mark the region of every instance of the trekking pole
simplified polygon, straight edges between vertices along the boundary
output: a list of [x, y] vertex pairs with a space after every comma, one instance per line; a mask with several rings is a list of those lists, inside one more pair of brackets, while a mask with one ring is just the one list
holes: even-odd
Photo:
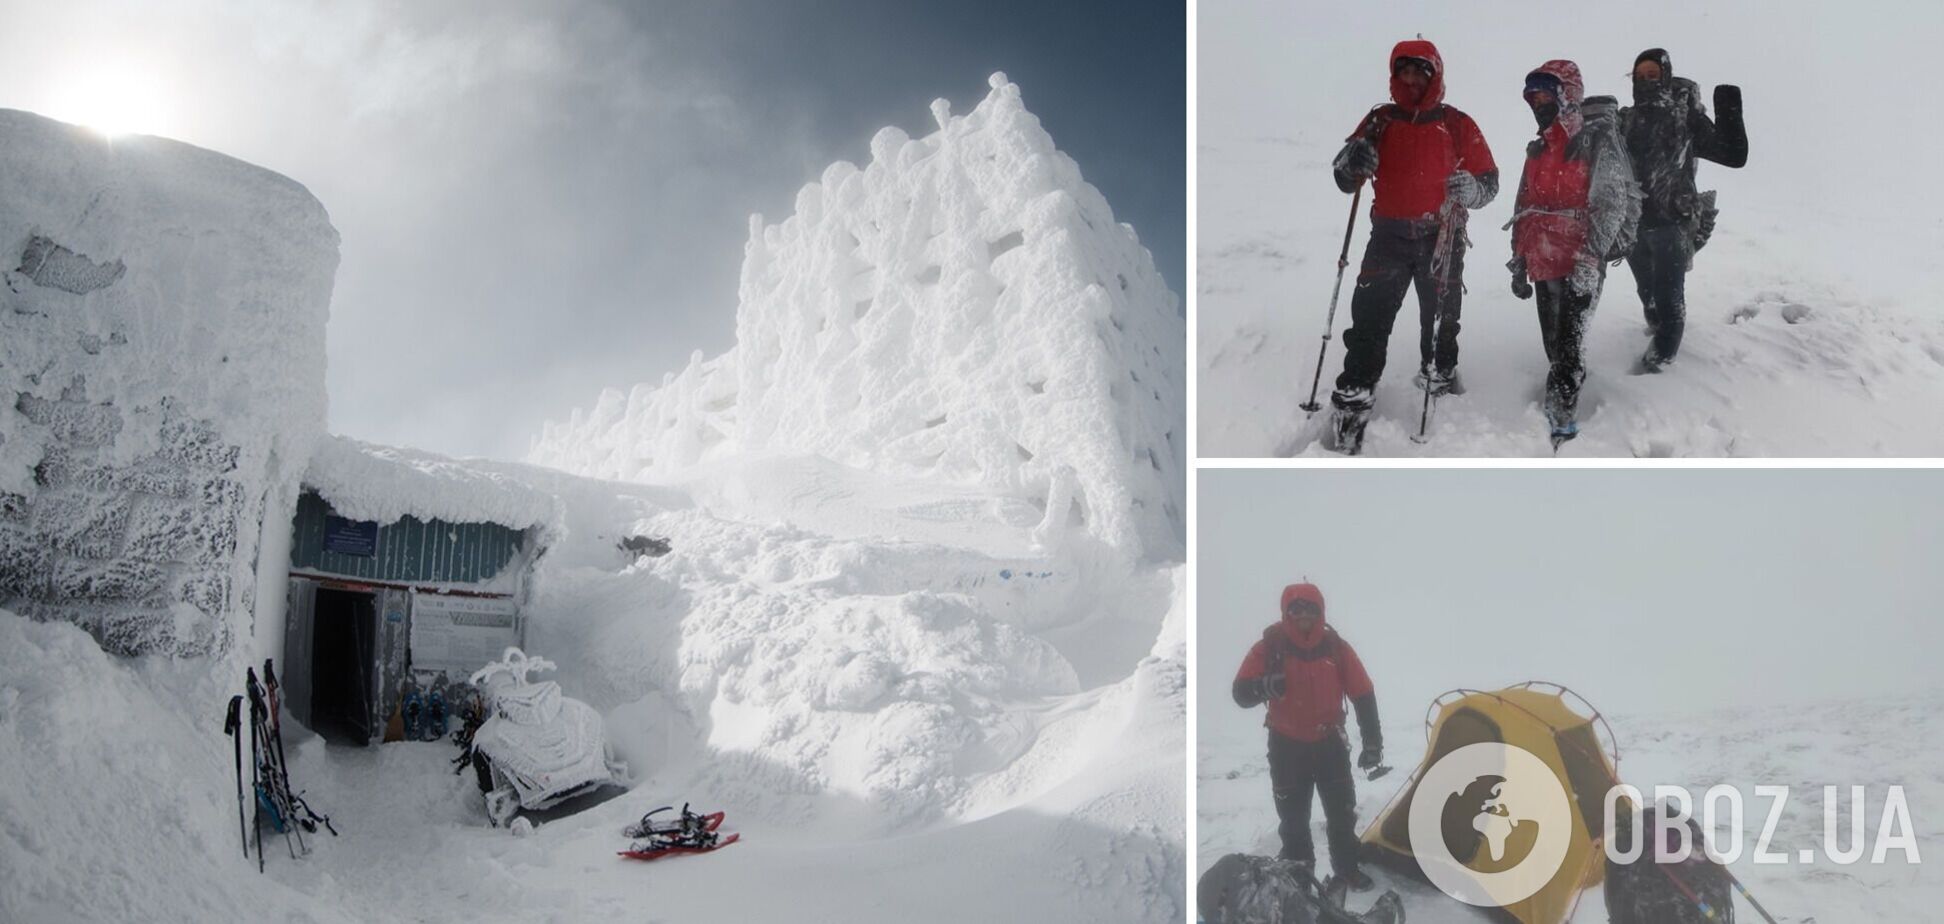
[[1326, 329], [1323, 335], [1312, 383], [1312, 389], [1309, 400], [1299, 405], [1309, 416], [1321, 408], [1317, 400], [1321, 372], [1333, 329], [1333, 321], [1340, 294], [1341, 283], [1347, 264], [1347, 256], [1360, 203], [1362, 184], [1361, 179], [1355, 189], [1342, 248], [1337, 266], [1337, 274], [1326, 321]]
[[1765, 908], [1761, 905], [1732, 872], [1723, 865], [1722, 869], [1735, 889], [1741, 894], [1764, 920], [1768, 924], [1777, 924], [1776, 919], [1767, 912]]

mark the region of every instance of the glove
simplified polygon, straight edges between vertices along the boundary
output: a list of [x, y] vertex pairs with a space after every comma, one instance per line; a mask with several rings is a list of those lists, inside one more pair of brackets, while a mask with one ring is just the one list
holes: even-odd
[[1346, 145], [1338, 157], [1337, 166], [1345, 173], [1356, 179], [1367, 179], [1374, 175], [1378, 168], [1378, 152], [1367, 138], [1357, 138]]
[[1476, 176], [1464, 170], [1456, 170], [1448, 177], [1446, 185], [1448, 196], [1459, 205], [1467, 209], [1479, 209], [1490, 203], [1490, 198]]
[[1381, 746], [1367, 745], [1361, 749], [1357, 764], [1360, 770], [1368, 771], [1381, 765], [1382, 761]]
[[1575, 255], [1574, 267], [1569, 278], [1570, 286], [1575, 293], [1584, 296], [1597, 294], [1603, 277], [1602, 262], [1598, 257], [1583, 251]]
[[1516, 298], [1523, 300], [1531, 298], [1534, 290], [1528, 279], [1526, 263], [1522, 257], [1515, 257], [1506, 264], [1513, 276], [1511, 284], [1512, 291]]
[[1267, 702], [1281, 699], [1286, 692], [1287, 686], [1286, 676], [1279, 672], [1273, 675], [1266, 676], [1258, 680], [1258, 690], [1263, 701]]

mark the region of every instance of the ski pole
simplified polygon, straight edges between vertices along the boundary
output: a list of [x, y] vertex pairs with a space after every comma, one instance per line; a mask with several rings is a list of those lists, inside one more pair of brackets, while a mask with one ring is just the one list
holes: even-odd
[[1326, 329], [1322, 337], [1309, 399], [1299, 406], [1309, 415], [1320, 409], [1317, 396], [1323, 364], [1332, 335], [1334, 314], [1337, 308], [1342, 280], [1347, 264], [1347, 256], [1353, 233], [1355, 220], [1360, 204], [1362, 181], [1359, 181], [1353, 195], [1353, 200], [1346, 226], [1345, 236], [1337, 267], [1337, 273], [1326, 321]]
[[239, 812], [239, 832], [241, 837], [243, 853], [247, 860], [249, 853], [249, 844], [247, 827], [245, 822], [240, 755], [241, 740], [240, 709], [243, 697], [239, 695], [232, 697], [229, 702], [225, 722], [224, 732], [233, 739], [233, 757]]
[[258, 752], [257, 726], [253, 714], [250, 728], [252, 755], [252, 776], [251, 791], [253, 806], [253, 829], [255, 836], [255, 845], [258, 858], [260, 874], [264, 872], [264, 861], [261, 838], [263, 795], [260, 783]]

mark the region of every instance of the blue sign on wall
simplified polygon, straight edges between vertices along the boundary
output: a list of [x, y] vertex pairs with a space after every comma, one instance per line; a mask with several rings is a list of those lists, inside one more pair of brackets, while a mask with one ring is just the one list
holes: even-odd
[[326, 515], [323, 545], [325, 551], [357, 557], [375, 557], [380, 525], [373, 521], [355, 521], [333, 515]]

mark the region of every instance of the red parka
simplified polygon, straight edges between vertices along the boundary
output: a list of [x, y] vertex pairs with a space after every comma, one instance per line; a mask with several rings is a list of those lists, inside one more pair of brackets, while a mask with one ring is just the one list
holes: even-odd
[[1572, 61], [1553, 60], [1533, 71], [1557, 77], [1561, 87], [1558, 118], [1539, 134], [1542, 150], [1526, 160], [1515, 207], [1512, 247], [1515, 256], [1524, 260], [1531, 281], [1566, 279], [1574, 271], [1575, 257], [1586, 243], [1590, 221], [1588, 206], [1591, 176], [1588, 162], [1567, 157], [1568, 146], [1583, 127], [1579, 110], [1584, 90], [1579, 70]]
[[[1268, 629], [1247, 654], [1235, 678], [1237, 683], [1259, 679], [1272, 670], [1282, 671], [1286, 685], [1284, 696], [1268, 701], [1265, 725], [1279, 735], [1302, 742], [1317, 742], [1345, 726], [1345, 700], [1370, 696], [1375, 690], [1355, 650], [1320, 617], [1310, 633], [1298, 634], [1287, 617]], [[1309, 599], [1322, 609], [1322, 595], [1314, 585], [1306, 583], [1287, 586], [1282, 595], [1283, 611], [1292, 599]], [[1367, 739], [1376, 729], [1363, 729]]]
[[1381, 218], [1424, 219], [1435, 218], [1446, 197], [1446, 180], [1458, 168], [1479, 176], [1497, 171], [1492, 154], [1474, 120], [1456, 108], [1444, 105], [1444, 67], [1435, 44], [1420, 39], [1398, 42], [1386, 63], [1389, 68], [1400, 58], [1419, 58], [1430, 62], [1433, 71], [1420, 99], [1407, 105], [1407, 88], [1394, 72], [1389, 84], [1394, 105], [1375, 108], [1346, 141], [1372, 133], [1380, 135], [1378, 167], [1373, 179], [1374, 193], [1372, 214]]

